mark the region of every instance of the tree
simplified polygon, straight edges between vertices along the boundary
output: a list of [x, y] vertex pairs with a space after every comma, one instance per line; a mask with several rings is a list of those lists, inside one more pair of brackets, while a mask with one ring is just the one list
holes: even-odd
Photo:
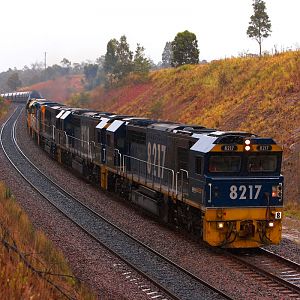
[[112, 39], [108, 42], [107, 47], [107, 51], [105, 55], [104, 64], [104, 71], [108, 81], [111, 86], [113, 82], [116, 82], [126, 77], [133, 69], [133, 53], [130, 51], [125, 34], [120, 38], [120, 42], [115, 39]]
[[138, 42], [134, 57], [133, 66], [133, 71], [137, 73], [146, 74], [150, 71], [151, 65], [149, 59], [146, 58], [144, 52], [145, 50]]
[[116, 67], [118, 59], [117, 52], [118, 42], [116, 39], [112, 39], [108, 42], [107, 47], [107, 51], [105, 55], [104, 64], [104, 71], [107, 73], [115, 73], [116, 71]]
[[87, 84], [86, 87], [87, 89], [91, 89], [95, 86], [95, 82], [98, 70], [98, 64], [88, 64], [84, 66], [84, 73], [86, 80]]
[[263, 38], [267, 38], [270, 34], [271, 30], [271, 23], [268, 16], [266, 12], [266, 6], [264, 1], [262, 0], [254, 0], [253, 4], [252, 4], [254, 11], [254, 13], [250, 18], [249, 26], [247, 30], [247, 35], [251, 38], [255, 39], [258, 42], [259, 46], [259, 54], [261, 57], [262, 49], [262, 42]]
[[69, 59], [63, 58], [61, 62], [62, 66], [65, 68], [70, 68], [71, 66], [71, 61], [67, 60]]
[[198, 64], [199, 60], [199, 56], [198, 43], [195, 34], [190, 32], [186, 30], [186, 31], [178, 33], [172, 43], [172, 48], [173, 56], [171, 62], [171, 66], [175, 67], [186, 64]]
[[173, 56], [172, 47], [172, 43], [170, 42], [166, 42], [162, 55], [162, 67], [165, 68], [171, 67], [172, 60]]
[[61, 62], [61, 64], [63, 68], [63, 75], [69, 74], [71, 67], [71, 60], [70, 62], [67, 58], [63, 58]]
[[79, 63], [73, 63], [72, 66], [72, 72], [76, 74], [80, 74], [82, 72], [82, 68], [83, 69], [81, 64]]
[[106, 56], [102, 55], [96, 59], [96, 64], [98, 64], [99, 68], [103, 69], [104, 67], [105, 61], [105, 57]]
[[7, 86], [8, 86], [10, 90], [14, 91], [23, 84], [22, 83], [21, 81], [20, 81], [18, 73], [13, 73], [7, 80]]
[[89, 64], [85, 66], [84, 67], [84, 74], [87, 80], [89, 80], [95, 78], [97, 74], [98, 69], [98, 65], [96, 64]]
[[132, 62], [133, 54], [130, 50], [129, 48], [129, 44], [127, 43], [127, 39], [125, 35], [121, 36], [120, 40], [117, 46], [117, 59], [118, 57], [116, 68], [117, 73], [117, 77], [120, 79], [125, 78], [132, 70]]

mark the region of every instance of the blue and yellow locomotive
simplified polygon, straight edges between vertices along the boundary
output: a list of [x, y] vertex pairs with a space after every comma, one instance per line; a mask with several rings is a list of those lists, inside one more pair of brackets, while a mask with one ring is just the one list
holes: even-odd
[[167, 122], [160, 122], [155, 120], [68, 107], [41, 99], [30, 99], [27, 104], [27, 121], [30, 133], [49, 154], [60, 162], [69, 166], [91, 181], [105, 189], [120, 193], [130, 201], [150, 212], [161, 220], [185, 228], [201, 238], [209, 244], [214, 246], [236, 248], [257, 247], [268, 244], [279, 244], [281, 237], [281, 223], [283, 204], [283, 178], [281, 174], [282, 149], [270, 138], [263, 138], [246, 132], [223, 132], [199, 126]]
[[270, 138], [263, 138], [244, 133], [217, 132], [201, 137], [191, 149], [197, 158], [197, 154], [203, 165], [200, 176], [195, 172], [196, 178], [202, 181], [202, 188], [205, 192], [205, 215], [203, 221], [203, 239], [212, 245], [238, 248], [255, 247], [266, 244], [279, 244], [281, 237], [281, 224], [283, 200], [283, 178], [280, 174], [282, 154], [281, 148]]

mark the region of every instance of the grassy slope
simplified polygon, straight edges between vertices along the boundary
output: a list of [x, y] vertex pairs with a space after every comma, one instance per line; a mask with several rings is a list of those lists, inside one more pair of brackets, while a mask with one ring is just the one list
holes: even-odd
[[284, 146], [285, 153], [284, 174], [286, 178], [286, 188], [288, 201], [300, 201], [300, 160], [299, 156], [300, 136], [300, 52], [291, 52], [271, 57], [257, 58], [237, 58], [211, 62], [207, 65], [191, 66], [185, 66], [175, 69], [166, 69], [154, 72], [146, 83], [128, 85], [109, 91], [105, 91], [100, 87], [91, 92], [92, 102], [91, 107], [101, 110], [105, 110], [182, 122], [198, 124], [225, 130], [240, 130], [249, 131], [260, 135], [274, 137], [277, 142]]
[[[74, 299], [95, 299], [95, 297], [75, 280], [75, 278], [49, 274], [73, 275], [70, 270], [62, 254], [56, 250], [42, 232], [36, 231], [33, 227], [27, 216], [21, 209], [14, 199], [9, 193], [7, 188], [0, 181], [0, 281], [0, 299], [65, 299], [61, 293], [52, 285], [48, 283], [45, 279], [50, 281]], [[37, 270], [49, 273], [42, 278], [35, 272], [28, 268], [27, 263], [30, 264]], [[26, 259], [24, 261], [21, 256]]]
[[0, 99], [0, 119], [6, 114], [9, 108], [9, 102], [1, 98]]

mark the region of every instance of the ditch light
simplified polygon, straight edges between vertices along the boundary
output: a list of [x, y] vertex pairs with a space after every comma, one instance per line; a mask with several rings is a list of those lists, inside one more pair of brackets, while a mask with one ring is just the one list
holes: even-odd
[[217, 222], [217, 228], [219, 229], [223, 229], [224, 227], [224, 222]]

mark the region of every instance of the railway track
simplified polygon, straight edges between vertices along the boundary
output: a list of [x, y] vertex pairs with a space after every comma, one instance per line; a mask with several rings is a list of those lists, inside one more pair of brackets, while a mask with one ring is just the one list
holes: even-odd
[[148, 292], [149, 298], [158, 299], [170, 298], [175, 299], [231, 299], [231, 297], [178, 265], [128, 234], [95, 212], [51, 180], [30, 161], [18, 146], [16, 139], [16, 122], [22, 111], [22, 107], [18, 106], [13, 114], [3, 126], [1, 129], [0, 140], [2, 148], [7, 158], [26, 181], [40, 194], [63, 214], [99, 243], [156, 286], [158, 287], [159, 291], [152, 291]]
[[222, 259], [224, 263], [248, 276], [249, 280], [254, 279], [263, 283], [272, 289], [276, 290], [283, 298], [282, 299], [300, 299], [300, 265], [294, 262], [262, 248], [250, 249], [225, 249], [213, 248], [212, 251], [217, 257]]
[[[256, 276], [261, 276], [263, 281], [277, 290], [283, 295], [293, 298], [300, 299], [300, 265], [292, 261], [287, 259], [267, 250], [262, 248], [256, 249], [247, 249], [240, 251], [226, 251], [225, 254], [242, 263], [249, 269], [256, 272]], [[250, 270], [249, 276], [253, 275]]]

